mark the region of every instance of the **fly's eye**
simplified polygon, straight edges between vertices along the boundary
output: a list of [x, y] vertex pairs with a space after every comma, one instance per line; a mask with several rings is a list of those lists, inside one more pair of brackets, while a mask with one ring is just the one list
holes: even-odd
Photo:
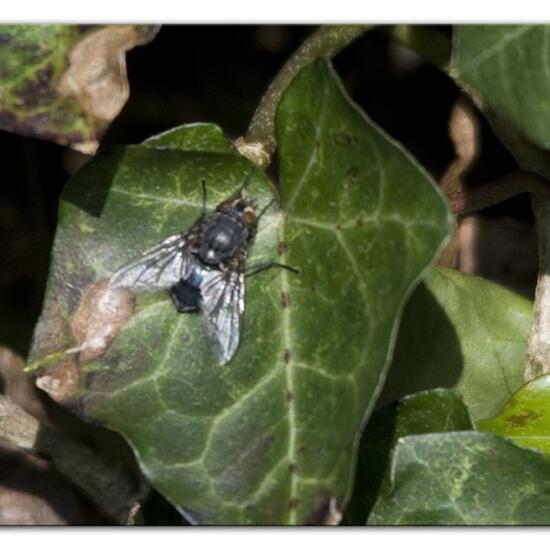
[[243, 220], [245, 224], [250, 226], [256, 224], [257, 220], [256, 217], [251, 209], [248, 209], [244, 211], [243, 216]]

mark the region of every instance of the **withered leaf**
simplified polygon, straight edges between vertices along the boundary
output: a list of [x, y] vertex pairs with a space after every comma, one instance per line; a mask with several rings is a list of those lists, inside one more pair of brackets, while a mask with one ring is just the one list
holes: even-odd
[[128, 98], [129, 88], [126, 73], [125, 54], [127, 50], [150, 41], [158, 30], [155, 26], [125, 25], [88, 26], [66, 25], [0, 25], [0, 128], [20, 134], [38, 137], [74, 148], [88, 154], [93, 154], [110, 122], [118, 115]]

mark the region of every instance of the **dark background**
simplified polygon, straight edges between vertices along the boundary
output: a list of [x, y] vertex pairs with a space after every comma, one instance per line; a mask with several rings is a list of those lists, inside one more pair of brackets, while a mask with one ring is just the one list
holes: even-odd
[[[151, 44], [129, 51], [127, 58], [131, 93], [129, 101], [106, 135], [102, 147], [120, 143], [137, 143], [153, 134], [183, 123], [202, 121], [217, 123], [232, 138], [244, 135], [255, 108], [264, 90], [287, 58], [314, 28], [306, 26], [164, 26]], [[0, 343], [26, 356], [35, 322], [40, 312], [55, 228], [58, 198], [66, 181], [86, 159], [80, 154], [50, 143], [0, 132], [2, 179], [0, 187]], [[455, 84], [440, 71], [380, 31], [372, 31], [336, 56], [334, 64], [349, 92], [375, 122], [412, 152], [437, 180], [455, 155], [447, 134], [449, 113], [460, 93]], [[527, 196], [519, 196], [482, 214], [483, 228], [474, 247], [479, 259], [477, 272], [512, 287], [528, 296], [533, 294], [536, 272], [536, 250], [529, 202]], [[515, 163], [494, 137], [489, 127], [482, 123], [483, 145], [481, 157], [470, 176], [473, 185], [486, 182], [515, 168]], [[441, 27], [440, 31], [450, 35], [451, 28]]]

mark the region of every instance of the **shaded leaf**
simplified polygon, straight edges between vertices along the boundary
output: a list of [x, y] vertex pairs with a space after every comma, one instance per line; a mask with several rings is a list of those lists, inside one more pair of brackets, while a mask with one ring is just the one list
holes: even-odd
[[0, 525], [105, 525], [111, 523], [97, 511], [85, 497], [81, 494], [46, 460], [30, 453], [15, 449], [0, 443]]
[[[0, 392], [35, 418], [41, 420], [47, 418], [47, 413], [44, 404], [41, 399], [41, 393], [36, 387], [31, 378], [24, 373], [25, 363], [22, 357], [15, 353], [10, 349], [0, 345]], [[1, 431], [1, 421], [0, 419], [0, 433]]]
[[87, 153], [94, 153], [99, 140], [111, 121], [118, 115], [128, 98], [129, 90], [126, 74], [125, 52], [135, 46], [149, 42], [156, 32], [156, 27], [133, 25], [82, 26], [70, 25], [0, 25], [0, 128], [16, 133], [38, 137], [76, 148]]
[[457, 390], [449, 389], [435, 389], [408, 396], [399, 402], [390, 405], [373, 413], [369, 421], [360, 441], [355, 483], [352, 496], [344, 517], [344, 523], [351, 525], [364, 525], [372, 508], [383, 486], [388, 484], [390, 458], [398, 439], [410, 435], [454, 431], [470, 430], [472, 426], [468, 412]]
[[405, 309], [391, 368], [379, 404], [388, 403], [410, 393], [436, 387], [458, 387], [474, 421], [495, 415], [523, 382], [522, 375], [527, 336], [532, 322], [532, 307], [529, 301], [494, 283], [449, 269], [434, 268], [412, 296]]
[[520, 448], [496, 435], [471, 432], [442, 433], [404, 437], [397, 444], [390, 469], [390, 482], [376, 503], [369, 518], [370, 525], [550, 525], [550, 459], [538, 452]]
[[[175, 232], [187, 229], [201, 212], [201, 178], [206, 179], [209, 210], [239, 188], [252, 167], [212, 125], [189, 125], [156, 137], [143, 144], [98, 155], [69, 184], [63, 198], [46, 303], [36, 334], [32, 355], [39, 380], [55, 376], [57, 388], [66, 381], [65, 370], [80, 378], [62, 397], [78, 411], [123, 433], [133, 446], [149, 481], [192, 521], [207, 523], [321, 523], [344, 503], [350, 489], [355, 443], [363, 418], [373, 404], [390, 356], [394, 333], [403, 302], [449, 232], [450, 220], [446, 207], [430, 178], [401, 148], [378, 130], [347, 98], [330, 66], [320, 61], [303, 72], [288, 89], [281, 103], [276, 125], [280, 149], [283, 211], [263, 216], [247, 265], [275, 258], [301, 271], [297, 274], [275, 268], [247, 279], [244, 330], [237, 354], [227, 367], [221, 368], [209, 350], [201, 316], [177, 313], [165, 293], [138, 295], [134, 314], [97, 358], [80, 363], [69, 350], [81, 344], [70, 323], [86, 286], [100, 287], [101, 279], [143, 250]], [[273, 193], [262, 171], [254, 169], [247, 191], [261, 207], [269, 202]]]
[[550, 409], [548, 405], [550, 401], [550, 374], [536, 379], [520, 389], [510, 400], [497, 417], [481, 421], [478, 426], [480, 430], [493, 432], [511, 439], [519, 445], [538, 449], [550, 455]]
[[509, 122], [526, 137], [543, 148], [550, 148], [550, 96], [547, 91], [550, 84], [550, 25], [456, 25], [455, 30], [452, 75], [467, 86], [470, 92], [480, 95], [483, 101], [494, 111]]
[[[104, 520], [110, 523], [126, 524], [137, 503], [144, 498], [147, 490], [144, 483], [126, 469], [123, 463], [103, 455], [84, 444], [78, 442], [45, 424], [40, 423], [7, 397], [0, 395], [0, 443], [10, 446], [15, 446], [22, 450], [31, 450], [46, 458], [49, 464], [55, 471], [55, 475], [60, 475], [72, 482], [73, 487], [77, 489], [91, 501], [100, 512]], [[3, 480], [3, 484], [12, 488], [17, 485], [19, 479], [13, 479], [11, 485], [9, 476]], [[22, 454], [22, 462], [28, 461]]]

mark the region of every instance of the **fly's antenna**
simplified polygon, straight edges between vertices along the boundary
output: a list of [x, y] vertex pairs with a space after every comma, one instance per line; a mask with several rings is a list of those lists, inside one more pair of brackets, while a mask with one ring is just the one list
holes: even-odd
[[244, 192], [249, 183], [252, 176], [253, 170], [254, 172], [254, 167], [251, 167], [245, 178], [245, 179], [240, 189], [239, 193], [242, 197], [244, 194]]
[[201, 212], [200, 219], [204, 218], [206, 215], [206, 207], [207, 201], [206, 192], [207, 194], [206, 188], [206, 184], [205, 177], [201, 179], [202, 200], [202, 208]]
[[272, 198], [266, 206], [264, 206], [257, 217], [257, 222], [259, 222], [259, 221], [267, 211], [275, 202], [275, 198]]

